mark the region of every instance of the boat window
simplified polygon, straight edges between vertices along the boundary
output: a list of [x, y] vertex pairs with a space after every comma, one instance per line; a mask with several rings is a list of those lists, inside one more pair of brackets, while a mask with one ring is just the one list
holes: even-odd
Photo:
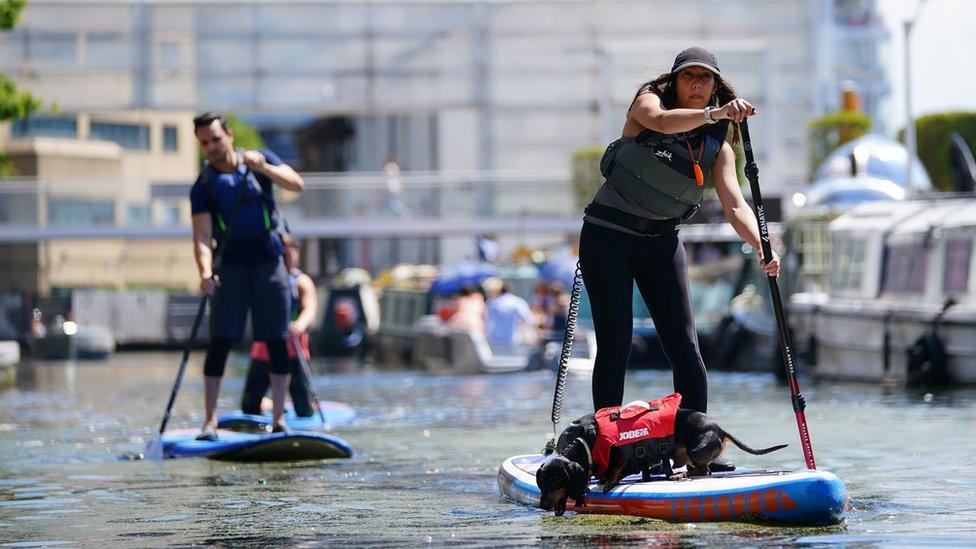
[[944, 293], [966, 293], [968, 289], [969, 272], [973, 243], [972, 238], [957, 238], [946, 241], [946, 251], [944, 285]]
[[800, 267], [803, 277], [823, 277], [828, 271], [831, 248], [830, 234], [827, 227], [827, 223], [823, 220], [818, 219], [798, 223], [793, 234], [793, 249], [797, 251], [801, 260]]
[[886, 257], [883, 284], [883, 291], [895, 293], [915, 293], [919, 294], [924, 292], [928, 255], [928, 249], [922, 242], [905, 244], [890, 246]]
[[835, 290], [857, 290], [861, 288], [863, 278], [865, 247], [865, 241], [852, 239], [837, 239], [833, 253], [834, 259], [830, 273], [830, 285]]
[[405, 303], [403, 294], [397, 293], [393, 299], [391, 320], [394, 325], [398, 325], [404, 324], [402, 310]]

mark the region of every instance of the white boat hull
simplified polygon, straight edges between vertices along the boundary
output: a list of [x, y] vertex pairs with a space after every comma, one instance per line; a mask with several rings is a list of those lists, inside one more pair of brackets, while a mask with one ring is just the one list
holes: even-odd
[[[794, 328], [794, 343], [799, 344], [814, 338], [816, 363], [813, 370], [819, 378], [904, 383], [909, 377], [908, 350], [924, 334], [932, 329], [932, 320], [940, 311], [934, 307], [910, 307], [903, 304], [893, 304], [880, 300], [867, 303], [850, 300], [824, 300], [815, 305], [801, 295], [794, 297], [790, 310], [790, 318]], [[976, 307], [957, 306], [960, 308], [950, 308], [936, 330], [945, 345], [949, 378], [956, 384], [976, 384]]]

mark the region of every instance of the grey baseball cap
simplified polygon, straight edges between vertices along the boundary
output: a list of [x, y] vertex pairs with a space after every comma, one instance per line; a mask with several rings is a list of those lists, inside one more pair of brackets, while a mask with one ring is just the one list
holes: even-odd
[[700, 66], [708, 69], [716, 74], [721, 74], [715, 56], [703, 48], [699, 47], [691, 47], [680, 52], [676, 57], [671, 72], [673, 74], [685, 68], [692, 66]]

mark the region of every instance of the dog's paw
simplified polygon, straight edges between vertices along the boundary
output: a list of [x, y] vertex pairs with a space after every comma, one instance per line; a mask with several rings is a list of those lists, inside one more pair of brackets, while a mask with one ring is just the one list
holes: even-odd
[[676, 473], [668, 477], [668, 480], [673, 481], [682, 481], [689, 480], [687, 472], [682, 472]]

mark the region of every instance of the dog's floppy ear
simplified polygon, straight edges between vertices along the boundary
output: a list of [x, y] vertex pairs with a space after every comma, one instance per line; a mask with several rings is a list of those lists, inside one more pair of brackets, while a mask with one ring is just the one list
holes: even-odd
[[536, 471], [536, 483], [539, 488], [544, 490], [547, 483], [551, 478], [554, 473], [553, 472], [557, 465], [553, 459], [542, 464]]
[[541, 489], [543, 488], [545, 472], [547, 466], [548, 466], [549, 462], [547, 462], [542, 464], [536, 471], [535, 475], [536, 481], [537, 486]]
[[569, 486], [569, 496], [575, 500], [577, 506], [583, 506], [586, 492], [587, 492], [589, 480], [587, 473], [582, 466], [575, 462], [568, 463], [568, 470], [570, 479]]

